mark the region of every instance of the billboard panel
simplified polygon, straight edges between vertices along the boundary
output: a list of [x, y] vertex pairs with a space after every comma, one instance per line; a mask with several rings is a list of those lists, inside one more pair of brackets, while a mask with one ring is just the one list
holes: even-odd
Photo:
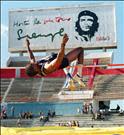
[[97, 4], [93, 5], [81, 5], [70, 7], [66, 7], [42, 9], [29, 9], [13, 11], [9, 11], [9, 51], [11, 52], [15, 52], [26, 51], [26, 49], [24, 45], [25, 38], [29, 38], [31, 43], [31, 48], [35, 51], [55, 50], [60, 48], [60, 45], [62, 37], [64, 33], [67, 33], [69, 37], [69, 40], [67, 45], [66, 48], [69, 49], [81, 46], [87, 49], [101, 48], [105, 47], [110, 48], [116, 47], [116, 36], [115, 13], [115, 6], [112, 4]]

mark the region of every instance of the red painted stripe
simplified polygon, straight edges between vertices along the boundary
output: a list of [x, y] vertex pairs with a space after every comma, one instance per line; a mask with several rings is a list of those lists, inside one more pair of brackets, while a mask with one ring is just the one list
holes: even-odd
[[14, 68], [1, 68], [0, 71], [0, 77], [3, 78], [15, 78], [16, 76], [16, 69]]
[[[98, 68], [97, 66], [95, 73], [97, 75], [111, 75], [124, 74], [124, 68], [118, 68], [106, 69]], [[0, 68], [0, 74], [1, 78], [15, 78], [16, 76], [16, 68]], [[64, 72], [63, 70], [59, 70], [55, 72], [50, 74], [47, 76], [46, 76], [47, 78], [58, 77], [66, 77]], [[86, 75], [91, 75], [92, 68], [85, 67], [82, 69], [84, 77]], [[25, 70], [24, 68], [20, 68], [21, 72], [20, 70], [20, 78], [30, 78], [25, 74]], [[37, 78], [37, 77], [39, 78], [38, 76], [34, 77]]]
[[97, 69], [96, 74], [97, 75], [111, 75], [124, 74], [124, 68], [113, 68], [115, 69], [111, 68], [113, 69]]

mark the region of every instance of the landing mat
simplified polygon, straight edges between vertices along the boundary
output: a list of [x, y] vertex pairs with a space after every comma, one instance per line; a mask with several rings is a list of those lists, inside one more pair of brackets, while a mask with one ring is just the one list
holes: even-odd
[[124, 135], [124, 127], [117, 127], [101, 128], [85, 128], [69, 127], [60, 127], [57, 126], [53, 127], [40, 127], [24, 128], [14, 128], [8, 127], [10, 128], [5, 127], [1, 127], [1, 135]]

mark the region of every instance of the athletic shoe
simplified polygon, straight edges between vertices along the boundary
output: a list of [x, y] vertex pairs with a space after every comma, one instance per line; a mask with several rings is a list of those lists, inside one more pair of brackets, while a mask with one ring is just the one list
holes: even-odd
[[68, 89], [71, 90], [76, 90], [76, 85], [75, 87], [74, 82], [71, 78], [69, 81]]
[[74, 81], [72, 79], [68, 79], [67, 81], [66, 79], [65, 85], [64, 83], [63, 89], [74, 90], [76, 90], [76, 86], [74, 85]]
[[81, 87], [85, 87], [86, 86], [82, 80], [82, 79], [77, 73], [73, 78], [77, 83], [78, 81], [78, 83]]

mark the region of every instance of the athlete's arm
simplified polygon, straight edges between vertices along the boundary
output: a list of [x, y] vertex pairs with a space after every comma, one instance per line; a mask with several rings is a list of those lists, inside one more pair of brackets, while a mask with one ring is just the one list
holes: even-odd
[[60, 60], [61, 62], [65, 54], [65, 49], [66, 43], [67, 43], [69, 39], [67, 34], [64, 34], [61, 44], [61, 47], [58, 53], [57, 59], [58, 57], [58, 62], [57, 62], [58, 64]]
[[61, 44], [61, 47], [59, 51], [56, 59], [55, 59], [51, 62], [47, 64], [45, 64], [45, 69], [43, 70], [47, 73], [50, 73], [56, 71], [60, 65], [62, 61], [65, 54], [65, 46], [69, 39], [67, 35], [68, 34], [64, 34]]
[[26, 39], [27, 52], [28, 52], [31, 64], [32, 63], [36, 62], [35, 61], [35, 58], [31, 49], [30, 48], [30, 43], [28, 39]]

